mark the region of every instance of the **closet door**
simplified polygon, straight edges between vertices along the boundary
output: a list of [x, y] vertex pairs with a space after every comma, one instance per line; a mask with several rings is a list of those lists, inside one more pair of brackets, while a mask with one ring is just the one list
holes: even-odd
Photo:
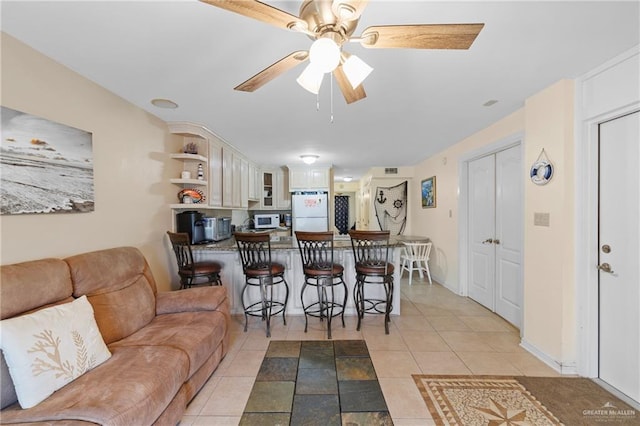
[[469, 227], [469, 242], [470, 246], [469, 265], [470, 276], [469, 283], [469, 296], [491, 310], [494, 311], [495, 289], [495, 250], [493, 242], [495, 234], [495, 155], [491, 155], [471, 161], [468, 165], [469, 215], [468, 221]]
[[496, 212], [495, 221], [496, 225], [494, 243], [496, 253], [495, 312], [519, 328], [521, 324], [523, 293], [522, 279], [523, 209], [522, 164], [520, 147], [516, 146], [496, 154]]
[[500, 315], [517, 327], [521, 327], [522, 285], [522, 166], [520, 145], [473, 160], [468, 163], [468, 180], [469, 272], [469, 296], [484, 306]]

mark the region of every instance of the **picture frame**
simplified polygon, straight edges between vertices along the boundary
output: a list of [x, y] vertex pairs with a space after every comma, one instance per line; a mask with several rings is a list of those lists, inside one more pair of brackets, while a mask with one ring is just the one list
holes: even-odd
[[433, 176], [426, 179], [422, 180], [421, 185], [421, 192], [422, 208], [436, 208], [436, 176]]

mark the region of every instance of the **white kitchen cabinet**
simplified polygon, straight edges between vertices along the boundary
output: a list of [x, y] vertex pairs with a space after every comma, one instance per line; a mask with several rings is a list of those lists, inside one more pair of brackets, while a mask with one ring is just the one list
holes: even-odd
[[235, 182], [239, 182], [239, 190], [239, 194], [240, 200], [239, 207], [244, 208], [248, 208], [249, 192], [249, 163], [245, 158], [240, 158], [239, 165], [239, 171], [238, 180], [236, 180], [234, 175], [234, 186]]
[[222, 153], [222, 185], [223, 189], [222, 194], [222, 206], [230, 208], [234, 206], [233, 191], [233, 179], [234, 175], [233, 166], [233, 152], [229, 149], [223, 146]]
[[331, 181], [331, 168], [327, 166], [296, 166], [289, 165], [289, 180], [288, 191], [291, 192], [309, 190], [313, 190], [330, 191]]
[[223, 187], [222, 206], [230, 208], [248, 208], [248, 164], [247, 160], [236, 152], [229, 148], [223, 146], [222, 153], [222, 185]]
[[275, 208], [273, 192], [274, 192], [274, 188], [273, 184], [275, 180], [275, 171], [271, 170], [263, 170], [261, 173], [261, 182], [262, 194], [260, 198], [260, 205], [261, 209], [266, 210], [273, 209]]
[[253, 201], [259, 201], [261, 192], [260, 187], [260, 172], [256, 165], [252, 162], [248, 162], [248, 200]]
[[[180, 171], [168, 181], [176, 186], [176, 204], [171, 204], [171, 208], [178, 210], [190, 208], [212, 208], [249, 209], [249, 201], [260, 202], [259, 208], [288, 210], [292, 207], [288, 190], [288, 174], [285, 168], [272, 167], [262, 171], [256, 164], [251, 162], [241, 153], [205, 127], [185, 122], [167, 123], [172, 134], [183, 136], [183, 146], [192, 143], [197, 146], [198, 154], [190, 154], [179, 152], [168, 154], [171, 159], [183, 163], [182, 171], [190, 171], [191, 179], [182, 179]], [[183, 188], [193, 188], [202, 192], [205, 197], [205, 201], [196, 205], [188, 204], [178, 204], [177, 193]], [[204, 180], [197, 180], [198, 163], [203, 165]]]
[[214, 207], [222, 207], [223, 192], [222, 183], [223, 182], [222, 175], [223, 166], [222, 157], [222, 146], [219, 141], [209, 140], [209, 195], [208, 204]]
[[289, 182], [289, 172], [285, 169], [281, 168], [277, 170], [276, 177], [276, 208], [280, 210], [287, 210], [291, 209], [291, 195], [288, 190]]
[[291, 197], [288, 188], [288, 171], [284, 168], [272, 168], [268, 169], [262, 169], [261, 173], [262, 177], [262, 195], [260, 199], [260, 208], [264, 210], [287, 210], [291, 208]]

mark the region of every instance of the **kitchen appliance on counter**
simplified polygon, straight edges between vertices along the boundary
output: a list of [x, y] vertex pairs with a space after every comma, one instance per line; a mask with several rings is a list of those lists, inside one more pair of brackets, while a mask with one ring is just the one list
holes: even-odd
[[202, 219], [204, 227], [204, 238], [205, 242], [216, 242], [231, 238], [232, 234], [231, 227], [231, 217], [205, 217]]
[[276, 228], [280, 226], [280, 214], [254, 214], [254, 225], [255, 229], [261, 229]]
[[292, 193], [292, 228], [294, 236], [296, 231], [302, 231], [315, 232], [328, 231], [329, 224], [328, 215], [328, 196], [326, 192], [313, 192], [309, 191], [305, 192], [300, 191]]
[[231, 229], [231, 217], [218, 217], [216, 218], [206, 217], [201, 213], [197, 211], [185, 211], [180, 213], [176, 214], [176, 225], [177, 232], [189, 233], [191, 244], [202, 244], [220, 241], [230, 238], [232, 236]]
[[186, 211], [176, 214], [176, 230], [180, 233], [188, 233], [190, 237], [190, 244], [200, 244], [205, 242], [205, 238], [203, 218], [203, 214], [197, 211]]

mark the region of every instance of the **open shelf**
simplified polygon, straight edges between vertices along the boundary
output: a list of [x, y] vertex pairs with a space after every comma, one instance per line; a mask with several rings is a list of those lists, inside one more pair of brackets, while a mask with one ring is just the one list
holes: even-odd
[[171, 183], [181, 185], [188, 185], [205, 186], [207, 185], [207, 181], [195, 179], [187, 179], [175, 178], [171, 178], [170, 181]]
[[207, 157], [198, 154], [178, 153], [173, 153], [169, 155], [171, 158], [180, 160], [189, 161], [196, 161], [200, 162], [207, 163], [208, 161]]

